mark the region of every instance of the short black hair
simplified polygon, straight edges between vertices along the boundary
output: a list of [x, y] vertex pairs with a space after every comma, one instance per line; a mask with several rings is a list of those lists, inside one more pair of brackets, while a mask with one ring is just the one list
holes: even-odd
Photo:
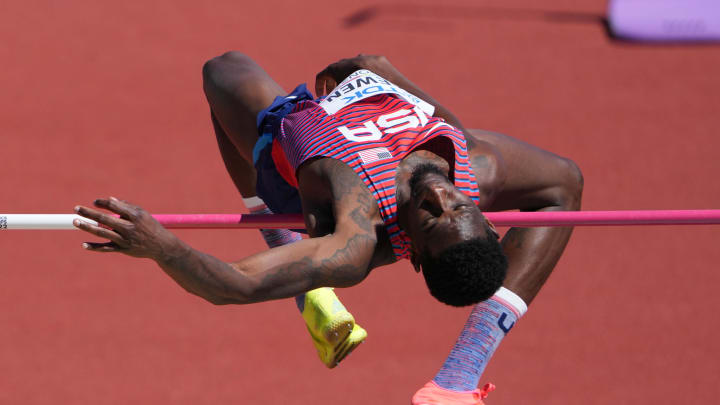
[[459, 307], [470, 305], [483, 301], [491, 297], [501, 286], [507, 273], [508, 261], [496, 237], [492, 232], [488, 231], [486, 236], [472, 239], [453, 245], [445, 249], [435, 257], [431, 257], [428, 253], [422, 253], [421, 258], [422, 273], [432, 296], [446, 304]]

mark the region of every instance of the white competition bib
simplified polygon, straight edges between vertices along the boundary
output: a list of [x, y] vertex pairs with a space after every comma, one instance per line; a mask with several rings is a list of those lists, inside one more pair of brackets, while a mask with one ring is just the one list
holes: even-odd
[[372, 72], [368, 70], [357, 70], [351, 74], [330, 93], [319, 105], [330, 115], [334, 114], [343, 108], [351, 104], [369, 97], [381, 94], [395, 94], [406, 101], [418, 107], [429, 116], [432, 116], [434, 112], [434, 107], [430, 104]]

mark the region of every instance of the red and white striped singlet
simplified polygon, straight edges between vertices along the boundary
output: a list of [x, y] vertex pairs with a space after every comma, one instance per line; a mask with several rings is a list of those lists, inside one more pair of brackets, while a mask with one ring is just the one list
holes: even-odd
[[410, 238], [398, 227], [397, 216], [395, 173], [400, 161], [425, 142], [440, 137], [451, 140], [454, 151], [454, 162], [449, 162], [451, 166], [451, 177], [456, 187], [469, 196], [477, 203], [479, 194], [477, 184], [469, 163], [465, 138], [461, 131], [444, 122], [441, 118], [432, 117], [433, 107], [369, 71], [363, 70], [354, 73], [338, 86], [335, 91], [324, 99], [315, 101], [307, 100], [297, 103], [291, 112], [283, 118], [280, 128], [274, 139], [281, 147], [291, 167], [296, 170], [307, 159], [320, 156], [333, 158], [344, 162], [359, 176], [377, 201], [395, 254], [397, 259], [409, 257]]

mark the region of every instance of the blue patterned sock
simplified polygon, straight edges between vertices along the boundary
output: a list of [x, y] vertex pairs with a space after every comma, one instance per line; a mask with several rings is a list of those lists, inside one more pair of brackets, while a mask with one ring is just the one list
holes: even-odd
[[490, 359], [504, 337], [527, 309], [526, 304], [516, 295], [507, 289], [501, 288], [492, 298], [475, 305], [454, 347], [442, 367], [433, 380], [437, 384], [443, 388], [458, 391], [467, 391], [474, 390], [478, 385], [481, 376]]
[[[303, 239], [299, 233], [291, 231], [287, 229], [260, 229], [260, 231], [269, 248], [272, 248], [296, 242]], [[244, 198], [243, 201], [251, 214], [274, 214], [259, 197], [251, 197], [249, 198]], [[304, 308], [305, 293], [295, 297], [296, 303], [301, 313]]]

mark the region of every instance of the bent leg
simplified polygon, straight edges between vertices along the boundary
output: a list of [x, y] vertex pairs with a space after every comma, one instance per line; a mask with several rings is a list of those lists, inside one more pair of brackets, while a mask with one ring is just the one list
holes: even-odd
[[255, 196], [255, 170], [253, 166], [252, 151], [258, 138], [257, 119], [258, 113], [269, 106], [277, 96], [284, 96], [285, 92], [260, 66], [247, 56], [239, 52], [231, 51], [210, 60], [203, 65], [203, 88], [211, 110], [212, 119], [219, 148], [227, 169], [236, 186], [244, 197]]
[[222, 128], [214, 114], [211, 111], [211, 119], [215, 133], [217, 143], [227, 171], [240, 194], [245, 197], [251, 197], [256, 195], [256, 172], [252, 163], [243, 157]]
[[[229, 52], [208, 61], [203, 68], [203, 86], [211, 111], [211, 117], [219, 148], [227, 170], [250, 211], [256, 214], [268, 214], [272, 213], [256, 195], [256, 173], [253, 163], [253, 148], [258, 138], [257, 117], [262, 110], [270, 106], [276, 97], [286, 95], [285, 91], [258, 65], [250, 58], [238, 52]], [[333, 368], [368, 336], [364, 329], [355, 323], [352, 316], [339, 301], [332, 289], [320, 288], [296, 297], [296, 301], [306, 323], [319, 357], [327, 367]], [[270, 248], [295, 242], [302, 239], [299, 234], [286, 229], [261, 229], [261, 234]]]

